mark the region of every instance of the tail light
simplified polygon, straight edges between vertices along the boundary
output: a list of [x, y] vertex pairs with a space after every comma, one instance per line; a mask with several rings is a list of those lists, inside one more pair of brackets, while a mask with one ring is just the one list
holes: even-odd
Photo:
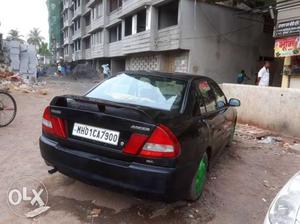
[[123, 152], [133, 154], [138, 154], [138, 151], [140, 156], [154, 158], [173, 158], [177, 156], [180, 152], [180, 145], [175, 135], [171, 132], [172, 131], [163, 125], [159, 125], [153, 132], [150, 137], [144, 135], [136, 134], [132, 134], [131, 138], [125, 147]]
[[60, 118], [52, 116], [51, 113], [49, 105], [45, 110], [43, 115], [42, 126], [43, 131], [48, 134], [61, 138], [66, 138], [66, 134], [64, 121]]

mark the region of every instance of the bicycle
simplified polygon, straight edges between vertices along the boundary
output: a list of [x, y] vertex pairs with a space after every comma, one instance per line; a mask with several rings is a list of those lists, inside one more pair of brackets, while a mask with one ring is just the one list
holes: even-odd
[[8, 93], [4, 91], [0, 91], [0, 128], [9, 125], [15, 118], [17, 111], [17, 107], [15, 99]]

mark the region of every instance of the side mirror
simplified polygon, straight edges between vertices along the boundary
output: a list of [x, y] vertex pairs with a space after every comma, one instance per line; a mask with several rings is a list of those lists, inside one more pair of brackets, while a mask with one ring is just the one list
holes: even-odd
[[233, 98], [232, 97], [229, 101], [229, 106], [234, 107], [239, 107], [241, 104], [240, 100]]

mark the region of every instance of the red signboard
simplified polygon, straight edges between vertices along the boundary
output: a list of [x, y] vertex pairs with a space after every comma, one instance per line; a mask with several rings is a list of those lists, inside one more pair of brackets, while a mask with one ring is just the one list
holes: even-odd
[[290, 37], [279, 39], [278, 38], [275, 42], [274, 54], [275, 52], [275, 57], [280, 57], [293, 56], [300, 55], [300, 36], [293, 36], [295, 37]]

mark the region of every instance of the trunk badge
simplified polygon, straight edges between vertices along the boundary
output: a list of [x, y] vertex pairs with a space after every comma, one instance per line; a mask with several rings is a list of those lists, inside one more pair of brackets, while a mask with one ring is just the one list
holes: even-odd
[[142, 131], [145, 131], [149, 132], [150, 130], [151, 129], [147, 127], [135, 126], [137, 125], [133, 125], [129, 128]]

